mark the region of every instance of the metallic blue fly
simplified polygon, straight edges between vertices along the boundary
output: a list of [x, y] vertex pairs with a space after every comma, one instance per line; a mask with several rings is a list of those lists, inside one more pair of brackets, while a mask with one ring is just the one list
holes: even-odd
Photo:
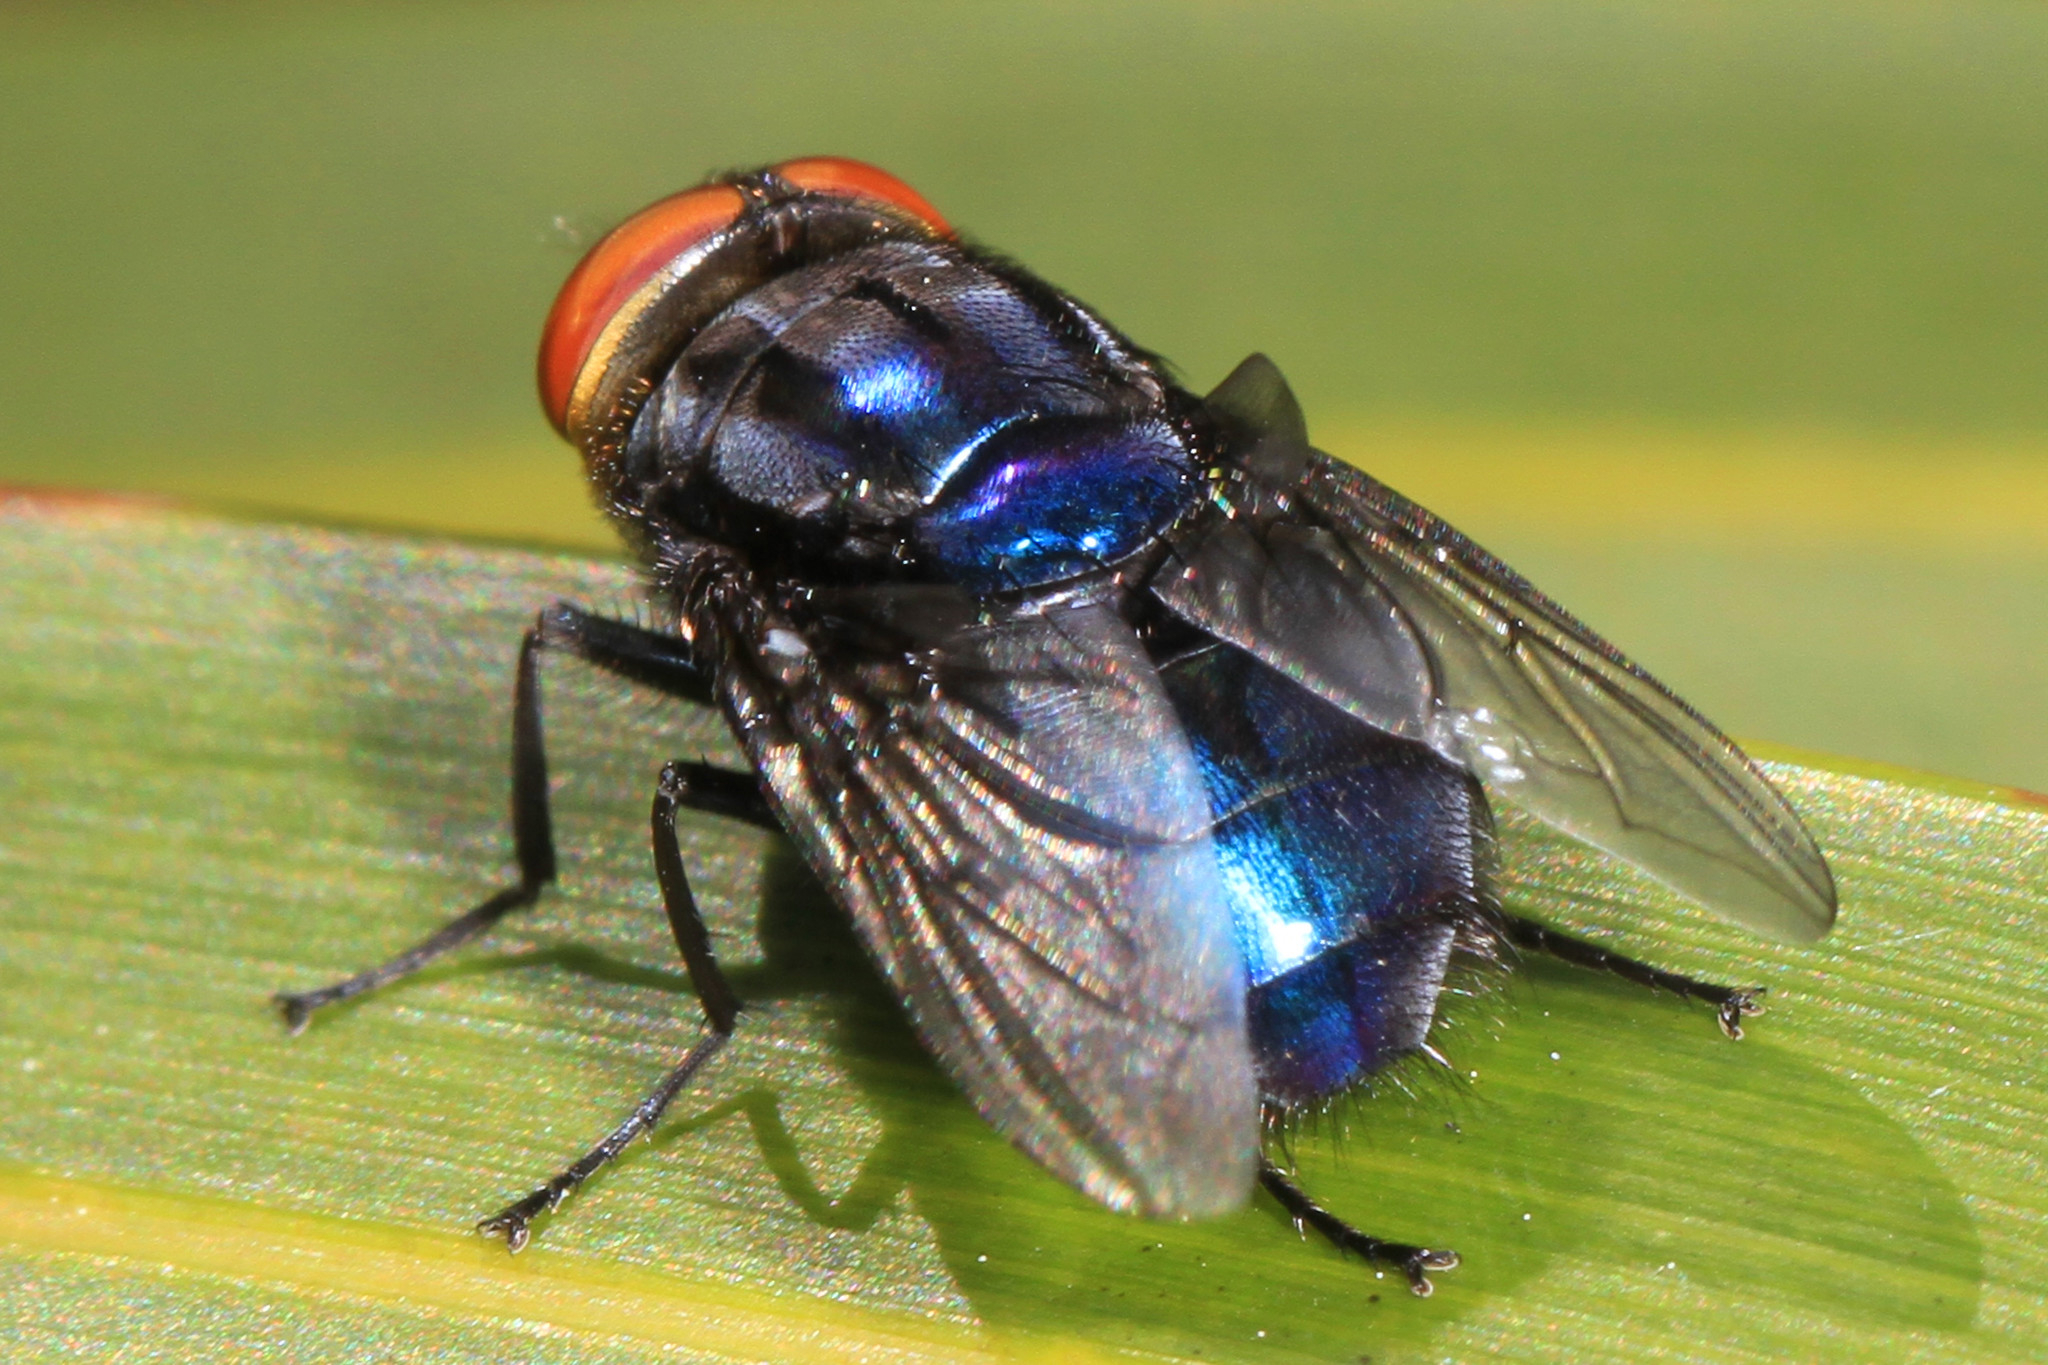
[[1421, 508], [1309, 447], [1301, 414], [1272, 363], [1254, 355], [1207, 397], [1195, 397], [1093, 312], [1015, 265], [967, 245], [907, 185], [860, 163], [817, 157], [711, 182], [648, 208], [599, 244], [563, 288], [542, 342], [542, 399], [645, 566], [662, 629], [648, 630], [557, 604], [525, 636], [515, 687], [513, 807], [520, 880], [387, 965], [319, 991], [278, 997], [294, 1030], [319, 1006], [403, 976], [533, 900], [554, 875], [536, 660], [551, 649], [724, 711], [753, 771], [669, 764], [654, 801], [654, 855], [666, 911], [711, 1028], [652, 1095], [584, 1159], [480, 1226], [520, 1249], [532, 1222], [650, 1126], [732, 1034], [741, 1008], [714, 961], [674, 836], [677, 808], [710, 810], [783, 831], [838, 901], [934, 1054], [997, 1129], [1059, 1176], [1110, 1206], [1157, 1216], [1207, 1216], [1240, 1207], [1256, 1184], [1332, 1241], [1402, 1270], [1418, 1294], [1454, 1254], [1370, 1238], [1319, 1207], [1262, 1151], [1262, 1129], [1426, 1046], [1448, 970], [1513, 943], [1712, 1003], [1732, 1037], [1758, 994], [1669, 974], [1503, 912], [1492, 893], [1489, 792], [1640, 867], [1732, 921], [1786, 941], [1817, 940], [1836, 913], [1830, 871], [1796, 816], [1749, 760], [1710, 724], [1512, 572]]

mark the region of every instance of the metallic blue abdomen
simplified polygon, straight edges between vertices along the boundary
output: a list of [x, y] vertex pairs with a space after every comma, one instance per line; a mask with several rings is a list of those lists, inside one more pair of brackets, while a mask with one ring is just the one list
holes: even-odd
[[1459, 926], [1485, 904], [1490, 825], [1484, 800], [1467, 775], [1423, 746], [1371, 729], [1233, 647], [1211, 643], [1165, 663], [1160, 674], [1194, 748], [1214, 810], [1217, 855], [1251, 989], [1249, 1008], [1254, 1053], [1266, 1097], [1294, 1104], [1332, 1094], [1418, 1046], [1427, 1032]]

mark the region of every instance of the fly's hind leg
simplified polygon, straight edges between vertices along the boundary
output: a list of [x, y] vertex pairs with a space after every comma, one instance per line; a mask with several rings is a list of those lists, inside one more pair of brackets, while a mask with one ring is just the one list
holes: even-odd
[[557, 1206], [592, 1175], [615, 1158], [636, 1138], [651, 1131], [675, 1099], [732, 1037], [740, 1006], [713, 955], [709, 937], [689, 886], [676, 833], [675, 812], [681, 807], [741, 818], [773, 828], [778, 828], [750, 775], [735, 774], [697, 764], [670, 763], [661, 775], [651, 815], [653, 853], [664, 906], [685, 967], [705, 1012], [708, 1029], [630, 1115], [588, 1153], [522, 1199], [478, 1223], [479, 1232], [502, 1236], [515, 1254], [529, 1242], [533, 1219]]
[[1303, 1232], [1312, 1229], [1341, 1250], [1357, 1253], [1370, 1261], [1397, 1269], [1405, 1275], [1415, 1296], [1428, 1297], [1434, 1291], [1427, 1272], [1455, 1269], [1460, 1262], [1456, 1252], [1388, 1241], [1369, 1236], [1317, 1204], [1306, 1192], [1268, 1158], [1260, 1156], [1259, 1182]]
[[1521, 949], [1542, 951], [1574, 965], [1609, 973], [1638, 984], [1715, 1005], [1721, 1030], [1731, 1039], [1740, 1040], [1743, 1036], [1742, 1019], [1764, 1013], [1761, 997], [1766, 987], [1738, 988], [1702, 981], [1655, 967], [1527, 919], [1505, 915], [1503, 928], [1508, 941]]

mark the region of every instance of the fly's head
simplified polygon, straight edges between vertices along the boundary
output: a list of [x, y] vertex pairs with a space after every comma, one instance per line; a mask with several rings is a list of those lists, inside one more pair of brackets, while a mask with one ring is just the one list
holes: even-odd
[[557, 427], [580, 446], [602, 498], [656, 565], [710, 544], [738, 555], [767, 583], [826, 586], [902, 581], [948, 582], [980, 593], [1032, 587], [1086, 574], [1138, 554], [1198, 500], [1203, 435], [1198, 404], [1166, 379], [1157, 364], [1082, 306], [1018, 268], [961, 244], [933, 209], [902, 183], [860, 163], [812, 158], [698, 187], [642, 211], [598, 245], [570, 279], [549, 322], [541, 357], [542, 396]]

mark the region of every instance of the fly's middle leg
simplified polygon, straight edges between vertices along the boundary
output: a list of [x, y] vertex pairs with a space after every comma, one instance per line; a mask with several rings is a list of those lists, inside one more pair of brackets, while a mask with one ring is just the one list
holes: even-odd
[[[752, 778], [694, 764], [670, 763], [662, 771], [651, 814], [653, 854], [664, 905], [677, 946], [706, 1016], [707, 1031], [620, 1124], [584, 1156], [521, 1199], [477, 1224], [486, 1235], [501, 1235], [515, 1254], [529, 1242], [533, 1220], [556, 1206], [638, 1137], [653, 1130], [667, 1109], [733, 1036], [740, 1006], [712, 951], [709, 936], [689, 885], [676, 833], [675, 816], [679, 808], [731, 815], [735, 804], [746, 805], [738, 783]], [[773, 822], [755, 788], [756, 813]]]
[[1509, 942], [1520, 948], [1541, 951], [1578, 966], [1609, 973], [1638, 984], [1715, 1005], [1720, 1026], [1729, 1039], [1743, 1038], [1742, 1019], [1764, 1013], [1761, 997], [1766, 987], [1730, 987], [1666, 971], [1530, 920], [1512, 916], [1504, 916], [1504, 933]]

